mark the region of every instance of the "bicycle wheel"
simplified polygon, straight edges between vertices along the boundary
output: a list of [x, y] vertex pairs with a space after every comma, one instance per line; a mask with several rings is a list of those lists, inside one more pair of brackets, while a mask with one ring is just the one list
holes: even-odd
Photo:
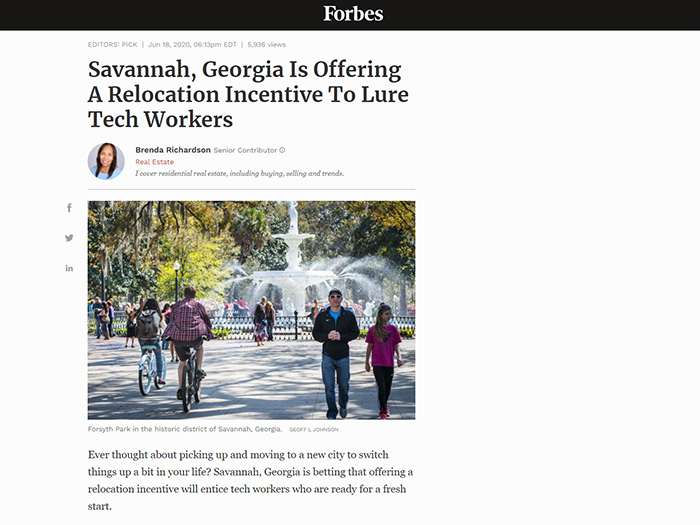
[[[166, 362], [165, 358], [162, 358], [162, 374], [160, 377], [164, 382], [166, 379]], [[156, 378], [154, 382], [156, 389], [159, 389], [166, 385], [160, 385]]]
[[182, 400], [183, 408], [184, 412], [189, 412], [191, 407], [192, 389], [192, 379], [191, 381], [192, 374], [190, 368], [189, 362], [187, 362], [183, 368], [182, 377]]
[[201, 394], [201, 378], [197, 377], [196, 372], [194, 375], [193, 393], [195, 402], [198, 403], [200, 402]]
[[143, 396], [147, 395], [150, 391], [152, 385], [153, 379], [151, 375], [152, 360], [151, 356], [146, 355], [139, 370], [139, 388]]

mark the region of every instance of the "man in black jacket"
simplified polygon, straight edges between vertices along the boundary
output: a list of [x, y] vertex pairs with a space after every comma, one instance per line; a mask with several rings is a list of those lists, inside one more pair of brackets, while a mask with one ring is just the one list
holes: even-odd
[[[349, 393], [350, 368], [349, 363], [349, 342], [359, 337], [359, 330], [355, 316], [353, 312], [340, 306], [343, 300], [341, 291], [334, 288], [329, 293], [329, 299], [330, 307], [321, 311], [316, 318], [312, 334], [315, 340], [323, 343], [322, 360], [322, 376], [325, 387], [326, 397], [328, 408], [327, 419], [336, 419], [338, 414], [344, 419], [347, 415], [347, 408]], [[335, 390], [336, 377], [338, 385], [339, 396], [339, 411], [336, 402]]]

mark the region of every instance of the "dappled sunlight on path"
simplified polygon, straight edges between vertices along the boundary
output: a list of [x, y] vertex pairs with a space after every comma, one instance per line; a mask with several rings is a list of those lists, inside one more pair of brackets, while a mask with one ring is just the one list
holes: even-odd
[[[160, 390], [152, 389], [148, 396], [141, 396], [138, 386], [139, 348], [124, 348], [124, 338], [116, 338], [106, 341], [90, 337], [88, 343], [88, 419], [180, 419], [325, 420], [326, 405], [320, 369], [321, 345], [313, 341], [272, 341], [259, 347], [252, 341], [206, 341], [203, 368], [208, 373], [202, 384], [202, 400], [186, 415], [182, 410], [181, 402], [176, 399], [178, 362], [171, 363], [169, 351], [164, 352], [167, 385]], [[377, 419], [378, 409], [374, 376], [364, 370], [365, 342], [359, 340], [351, 342], [351, 375], [348, 419]], [[403, 366], [396, 369], [390, 404], [392, 419], [415, 419], [415, 340], [408, 340], [402, 343]]]

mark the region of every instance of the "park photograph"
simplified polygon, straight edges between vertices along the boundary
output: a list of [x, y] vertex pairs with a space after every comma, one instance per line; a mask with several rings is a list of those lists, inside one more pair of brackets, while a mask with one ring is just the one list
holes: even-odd
[[415, 267], [415, 201], [90, 201], [88, 205], [87, 288], [86, 300], [88, 411], [89, 420], [415, 420], [415, 338], [416, 320]]

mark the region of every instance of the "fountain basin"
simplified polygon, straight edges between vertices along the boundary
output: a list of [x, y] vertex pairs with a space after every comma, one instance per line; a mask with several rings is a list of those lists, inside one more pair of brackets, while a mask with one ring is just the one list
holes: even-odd
[[317, 270], [283, 270], [281, 271], [257, 271], [249, 276], [252, 280], [269, 284], [280, 287], [283, 293], [283, 315], [294, 315], [294, 310], [303, 315], [305, 308], [305, 291], [308, 286], [319, 284], [325, 282], [330, 286], [337, 276], [331, 271]]
[[256, 281], [264, 282], [282, 287], [289, 286], [301, 286], [305, 287], [333, 280], [337, 277], [333, 272], [329, 271], [299, 270], [284, 270], [282, 271], [258, 271], [253, 273], [250, 278]]

